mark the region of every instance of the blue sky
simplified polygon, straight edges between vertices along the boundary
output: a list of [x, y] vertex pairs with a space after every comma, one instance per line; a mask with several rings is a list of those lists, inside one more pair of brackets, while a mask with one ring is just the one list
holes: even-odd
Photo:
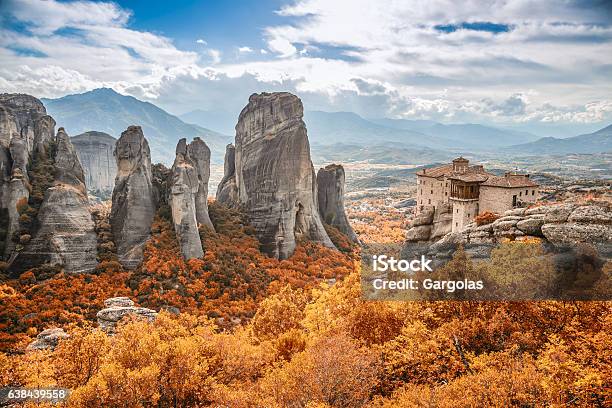
[[364, 116], [436, 120], [449, 123], [474, 122], [536, 130], [541, 133], [590, 131], [612, 122], [612, 6], [609, 1], [553, 0], [379, 1], [363, 0], [193, 1], [1, 0], [2, 26], [0, 30], [0, 91], [25, 92], [41, 97], [57, 97], [105, 86], [152, 102], [176, 114], [197, 109], [238, 113], [251, 92], [284, 90], [297, 93], [309, 110], [352, 111]]

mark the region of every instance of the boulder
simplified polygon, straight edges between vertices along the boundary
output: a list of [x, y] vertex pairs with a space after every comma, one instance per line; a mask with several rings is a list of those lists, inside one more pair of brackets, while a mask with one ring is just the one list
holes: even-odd
[[135, 303], [130, 298], [126, 297], [114, 297], [112, 298], [106, 299], [104, 302], [105, 307], [125, 307], [134, 306]]
[[572, 211], [568, 218], [568, 222], [581, 222], [585, 223], [606, 224], [612, 224], [612, 212], [608, 210], [603, 206], [595, 205], [586, 205], [584, 206], [580, 206]]
[[269, 256], [285, 259], [293, 254], [297, 241], [304, 239], [320, 243], [330, 248], [334, 247], [325, 230], [318, 211], [315, 174], [310, 155], [310, 150], [306, 127], [303, 121], [303, 107], [299, 98], [287, 92], [254, 94], [249, 97], [249, 102], [240, 114], [236, 128], [235, 151], [235, 180], [237, 191], [238, 205], [243, 208], [254, 228], [261, 245], [261, 250]]
[[554, 223], [546, 224], [541, 227], [542, 233], [547, 240], [554, 244], [573, 244], [581, 242], [584, 243], [608, 243], [612, 242], [612, 225], [577, 223], [570, 222], [566, 223]]
[[344, 205], [345, 174], [344, 169], [341, 165], [331, 164], [318, 170], [317, 177], [317, 188], [319, 212], [324, 222], [337, 228], [353, 242], [358, 242], [358, 239], [349, 222], [345, 212]]
[[545, 223], [559, 223], [566, 222], [569, 216], [575, 208], [575, 204], [562, 204], [546, 207], [545, 215], [544, 217]]
[[97, 264], [97, 239], [94, 222], [89, 211], [89, 204], [84, 183], [84, 175], [75, 150], [63, 128], [59, 128], [57, 136], [54, 166], [55, 178], [52, 187], [47, 190], [37, 216], [38, 222], [38, 227], [32, 238], [25, 246], [12, 260], [9, 266], [9, 271], [13, 274], [19, 274], [31, 268], [45, 263], [61, 266], [66, 273], [81, 273], [92, 272]]
[[36, 339], [27, 346], [26, 352], [30, 352], [40, 350], [53, 350], [58, 344], [60, 340], [68, 339], [70, 336], [61, 328], [50, 328], [43, 331], [37, 335]]
[[431, 232], [432, 226], [430, 225], [421, 225], [419, 226], [413, 227], [408, 230], [406, 234], [406, 241], [425, 241], [429, 240]]
[[126, 269], [133, 269], [141, 263], [145, 244], [151, 233], [151, 226], [156, 209], [155, 195], [152, 183], [151, 160], [149, 145], [139, 126], [130, 126], [121, 136], [117, 142], [114, 153], [117, 165], [117, 174], [112, 196], [112, 207], [110, 219], [112, 232], [115, 240], [119, 261]]
[[418, 226], [431, 224], [433, 221], [435, 210], [433, 207], [426, 207], [412, 219], [409, 224], [410, 227], [414, 227]]
[[531, 235], [541, 237], [542, 233], [541, 228], [544, 223], [543, 218], [526, 218], [516, 223], [516, 228], [522, 232], [527, 235]]
[[134, 304], [129, 298], [124, 297], [105, 299], [105, 308], [99, 311], [96, 316], [99, 327], [107, 333], [113, 335], [116, 331], [116, 326], [119, 321], [126, 316], [131, 316], [144, 319], [151, 321], [155, 320], [157, 313], [155, 310], [134, 306]]
[[113, 153], [117, 139], [103, 132], [89, 131], [73, 137], [72, 136], [71, 140], [76, 150], [84, 171], [86, 188], [91, 191], [112, 192], [117, 171], [117, 167]]
[[199, 174], [194, 162], [189, 156], [186, 141], [186, 139], [181, 139], [178, 144], [176, 150], [176, 157], [171, 170], [170, 195], [169, 202], [175, 231], [181, 250], [184, 259], [199, 258], [204, 254], [198, 228], [198, 222], [196, 218], [196, 197], [199, 187]]

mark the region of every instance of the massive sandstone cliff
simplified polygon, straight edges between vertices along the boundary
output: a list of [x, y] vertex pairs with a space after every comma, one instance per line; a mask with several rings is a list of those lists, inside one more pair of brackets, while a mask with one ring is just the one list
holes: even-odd
[[46, 153], [54, 137], [55, 120], [47, 115], [42, 103], [37, 99], [29, 95], [19, 94], [0, 94], [0, 210], [6, 212], [6, 234], [4, 254], [0, 254], [8, 258], [15, 248], [15, 243], [11, 238], [17, 231], [19, 227], [19, 214], [17, 207], [19, 203], [27, 202], [29, 195], [29, 184], [27, 166], [37, 153]]
[[93, 220], [89, 211], [89, 206], [84, 181], [84, 174], [75, 150], [63, 128], [59, 128], [57, 135], [54, 162], [54, 178], [53, 185], [46, 190], [43, 201], [38, 213], [37, 222], [38, 228], [32, 237], [16, 255], [10, 264], [9, 269], [12, 273], [19, 273], [41, 264], [60, 265], [66, 273], [74, 273], [93, 272], [97, 263], [97, 243]]
[[[291, 256], [299, 239], [307, 239], [334, 247], [323, 227], [318, 211], [315, 174], [310, 155], [310, 149], [303, 117], [303, 107], [299, 98], [289, 92], [252, 94], [248, 104], [241, 112], [236, 126], [234, 176], [226, 179], [219, 187], [219, 202], [241, 206], [246, 212], [261, 244], [262, 251], [271, 256], [283, 259]], [[235, 183], [237, 203], [232, 200], [231, 183]]]
[[93, 131], [89, 131], [70, 138], [76, 150], [84, 171], [85, 177], [85, 183], [88, 190], [104, 192], [111, 192], [113, 188], [117, 170], [115, 159], [113, 155], [116, 139], [106, 133]]
[[142, 261], [144, 246], [151, 233], [151, 226], [156, 208], [156, 199], [152, 183], [151, 160], [149, 146], [139, 126], [130, 126], [117, 141], [114, 153], [117, 165], [117, 174], [112, 196], [112, 207], [110, 220], [119, 260], [123, 266], [129, 269], [133, 269]]
[[344, 198], [345, 174], [344, 169], [341, 165], [331, 164], [318, 170], [317, 177], [317, 188], [319, 212], [324, 222], [337, 228], [353, 242], [358, 242], [358, 238], [350, 225], [344, 209]]
[[204, 142], [197, 137], [189, 146], [184, 138], [180, 140], [176, 149], [176, 157], [171, 172], [170, 188], [168, 201], [170, 206], [175, 230], [181, 249], [184, 259], [199, 258], [203, 256], [203, 250], [198, 228], [198, 224], [202, 224], [212, 229], [212, 223], [208, 214], [207, 196], [208, 192], [208, 182], [210, 171], [210, 151]]

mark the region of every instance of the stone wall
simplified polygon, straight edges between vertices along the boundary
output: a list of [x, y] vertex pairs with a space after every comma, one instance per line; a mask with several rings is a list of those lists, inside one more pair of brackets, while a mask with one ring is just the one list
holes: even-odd
[[[517, 202], [532, 203], [536, 201], [539, 197], [538, 190], [536, 187], [504, 188], [500, 187], [484, 186], [480, 185], [480, 198], [479, 213], [490, 212], [501, 214], [512, 209], [513, 197], [515, 194], [517, 197]], [[524, 194], [527, 190], [528, 194]]]
[[445, 202], [448, 202], [450, 183], [446, 179], [442, 180], [439, 180], [435, 178], [424, 176], [417, 176], [417, 213], [421, 211], [421, 208], [429, 206], [434, 206], [436, 207]]
[[451, 199], [450, 203], [452, 206], [452, 212], [453, 216], [452, 223], [452, 231], [455, 232], [463, 230], [465, 226], [471, 222], [478, 213], [479, 209], [479, 204], [478, 200], [467, 200]]

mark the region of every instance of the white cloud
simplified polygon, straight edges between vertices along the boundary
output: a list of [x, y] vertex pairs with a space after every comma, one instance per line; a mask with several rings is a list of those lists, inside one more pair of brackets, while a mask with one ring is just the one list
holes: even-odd
[[[609, 57], [612, 53], [612, 28], [610, 12], [595, 6], [603, 2], [537, 0], [500, 0], [455, 2], [446, 0], [387, 2], [383, 4], [366, 0], [302, 0], [282, 7], [276, 13], [290, 22], [264, 28], [261, 35], [268, 49], [239, 46], [224, 49], [209, 48], [205, 39], [198, 38], [199, 52], [181, 51], [166, 37], [129, 28], [131, 12], [112, 2], [68, 1], [5, 0], [0, 5], [0, 11], [27, 26], [29, 32], [0, 28], [0, 88], [12, 91], [27, 91], [39, 96], [58, 96], [106, 85], [165, 105], [184, 108], [184, 102], [174, 97], [202, 88], [192, 98], [194, 105], [206, 105], [211, 97], [205, 90], [214, 89], [221, 97], [243, 86], [253, 91], [285, 88], [302, 96], [308, 109], [353, 110], [364, 115], [438, 119], [451, 121], [530, 122], [595, 122], [612, 119], [612, 70]], [[509, 26], [498, 33], [466, 29], [461, 23], [488, 22]], [[240, 64], [221, 57], [238, 51]], [[454, 25], [447, 33], [435, 27], [441, 25]]]
[[279, 36], [268, 41], [268, 46], [271, 51], [281, 55], [279, 57], [289, 57], [295, 54], [297, 50], [295, 46], [288, 40]]
[[211, 60], [213, 64], [217, 64], [221, 62], [221, 53], [219, 50], [215, 49], [209, 49], [208, 48], [207, 53]]

